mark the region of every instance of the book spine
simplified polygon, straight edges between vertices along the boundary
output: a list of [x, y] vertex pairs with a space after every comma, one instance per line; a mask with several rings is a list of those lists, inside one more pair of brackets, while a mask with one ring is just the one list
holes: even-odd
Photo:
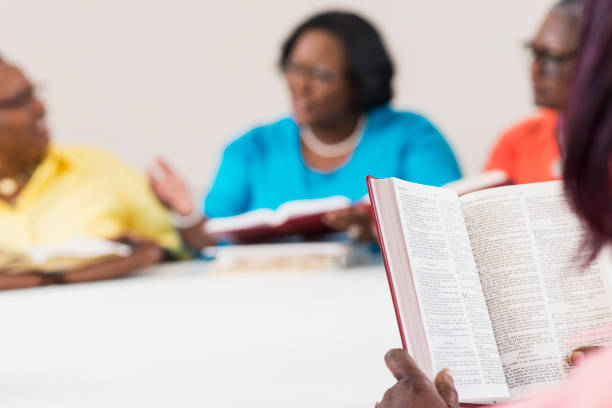
[[372, 215], [376, 225], [379, 244], [380, 245], [387, 278], [390, 290], [400, 334], [403, 349], [407, 351], [407, 345], [404, 332], [397, 300], [390, 268], [389, 262], [387, 257], [387, 253], [382, 236], [382, 230], [380, 221], [378, 217], [375, 198], [372, 189], [372, 180], [378, 180], [371, 176], [366, 176], [366, 180], [371, 206]]

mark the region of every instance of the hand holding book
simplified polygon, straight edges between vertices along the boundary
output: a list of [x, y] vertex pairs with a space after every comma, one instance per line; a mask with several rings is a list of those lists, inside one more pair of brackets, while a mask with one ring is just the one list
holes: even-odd
[[392, 349], [385, 356], [385, 361], [389, 369], [397, 380], [396, 384], [385, 393], [382, 401], [375, 406], [379, 408], [402, 408], [406, 407], [419, 408], [459, 408], [458, 395], [448, 368], [440, 371], [432, 382], [405, 350], [399, 349]]
[[571, 212], [559, 182], [504, 187], [470, 193], [460, 197], [451, 190], [417, 185], [396, 179], [380, 180], [369, 179], [370, 191], [403, 344], [430, 378], [443, 367], [450, 367], [454, 374], [456, 387], [462, 402], [484, 403], [519, 397], [552, 387], [565, 377], [569, 368], [567, 354], [578, 346], [609, 344], [612, 337], [604, 330], [612, 324], [612, 307], [609, 296], [611, 289], [608, 275], [612, 268], [606, 253], [588, 265], [580, 250], [586, 237], [583, 226]]
[[60, 283], [82, 282], [116, 278], [130, 273], [138, 269], [152, 265], [161, 261], [165, 255], [163, 249], [151, 242], [132, 237], [121, 237], [122, 243], [90, 238], [81, 238], [72, 240], [61, 245], [34, 247], [24, 254], [0, 250], [0, 289], [14, 289]]
[[289, 201], [281, 205], [275, 210], [263, 208], [250, 211], [237, 216], [209, 219], [204, 226], [205, 234], [219, 241], [228, 241], [234, 243], [259, 243], [284, 237], [293, 236], [314, 237], [336, 231], [344, 231], [356, 223], [371, 229], [370, 212], [370, 203], [364, 200], [353, 201], [345, 196], [333, 196], [324, 198]]
[[[395, 385], [385, 392], [383, 400], [375, 405], [376, 408], [432, 407], [453, 408], [470, 405], [460, 405], [458, 401], [458, 395], [454, 385], [454, 381], [447, 369], [441, 371], [436, 377], [433, 384], [406, 351], [399, 349], [389, 350], [385, 357], [385, 362], [397, 381]], [[581, 364], [584, 358], [598, 352], [605, 352], [606, 347], [594, 346], [585, 346], [575, 350], [569, 355], [569, 360], [572, 365]], [[526, 407], [542, 406], [547, 396], [542, 396], [531, 399], [524, 399], [511, 406]]]
[[347, 208], [329, 212], [324, 215], [323, 222], [335, 231], [346, 232], [351, 239], [362, 241], [373, 241], [377, 239], [376, 230], [371, 215], [371, 208], [367, 205], [357, 205]]

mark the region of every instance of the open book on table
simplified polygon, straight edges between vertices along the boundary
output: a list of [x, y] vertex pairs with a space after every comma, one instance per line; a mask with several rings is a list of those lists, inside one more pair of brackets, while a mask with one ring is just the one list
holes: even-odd
[[602, 329], [612, 324], [609, 253], [604, 251], [597, 260], [587, 265], [589, 250], [585, 245], [587, 231], [570, 209], [560, 181], [502, 187], [478, 191], [461, 196], [449, 189], [425, 186], [394, 179], [376, 179], [368, 177], [368, 186], [403, 345], [431, 378], [441, 369], [450, 367], [461, 402], [485, 403], [523, 396], [555, 385], [566, 376], [569, 368], [566, 356], [574, 347], [610, 343], [610, 333]]
[[219, 240], [241, 243], [261, 242], [272, 239], [296, 235], [307, 236], [313, 236], [333, 232], [331, 228], [324, 223], [324, 218], [327, 213], [340, 210], [347, 209], [353, 206], [365, 206], [369, 208], [369, 203], [366, 196], [363, 200], [355, 202], [344, 196], [334, 196], [326, 198], [290, 201], [280, 205], [277, 210], [267, 209], [258, 209], [239, 215], [231, 217], [214, 218], [209, 220], [205, 223], [205, 229], [207, 233]]
[[24, 286], [20, 282], [28, 282], [32, 276], [49, 276], [65, 274], [83, 267], [95, 264], [104, 260], [122, 257], [128, 257], [132, 252], [131, 247], [121, 243], [95, 238], [78, 237], [60, 244], [32, 246], [25, 252], [10, 251], [0, 248], [0, 290]]

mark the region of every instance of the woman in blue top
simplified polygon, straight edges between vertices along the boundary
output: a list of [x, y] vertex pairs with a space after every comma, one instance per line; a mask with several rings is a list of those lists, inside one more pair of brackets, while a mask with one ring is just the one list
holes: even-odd
[[[392, 97], [391, 81], [394, 72], [393, 65], [380, 37], [372, 25], [356, 14], [341, 12], [326, 12], [312, 17], [296, 28], [283, 45], [280, 62], [291, 97], [293, 116], [268, 125], [255, 128], [233, 142], [225, 149], [218, 172], [203, 205], [204, 218], [193, 202], [183, 181], [160, 159], [163, 176], [152, 179], [152, 185], [160, 200], [179, 216], [178, 223], [186, 242], [197, 248], [211, 243], [201, 227], [206, 218], [232, 216], [260, 208], [275, 208], [287, 201], [343, 195], [357, 201], [366, 194], [365, 176], [394, 177], [429, 185], [441, 185], [459, 178], [460, 172], [454, 155], [441, 134], [427, 119], [414, 113], [395, 111], [387, 105]], [[335, 228], [343, 229], [360, 218], [359, 214], [350, 213], [328, 219]]]

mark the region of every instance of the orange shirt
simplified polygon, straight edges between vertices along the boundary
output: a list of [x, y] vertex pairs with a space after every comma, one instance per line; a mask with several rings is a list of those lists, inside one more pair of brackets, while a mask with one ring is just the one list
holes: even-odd
[[542, 109], [537, 115], [522, 122], [504, 133], [493, 150], [486, 166], [485, 171], [497, 169], [505, 171], [515, 184], [521, 184], [555, 180], [562, 178], [560, 154], [557, 141], [558, 123], [558, 112], [550, 110]]

